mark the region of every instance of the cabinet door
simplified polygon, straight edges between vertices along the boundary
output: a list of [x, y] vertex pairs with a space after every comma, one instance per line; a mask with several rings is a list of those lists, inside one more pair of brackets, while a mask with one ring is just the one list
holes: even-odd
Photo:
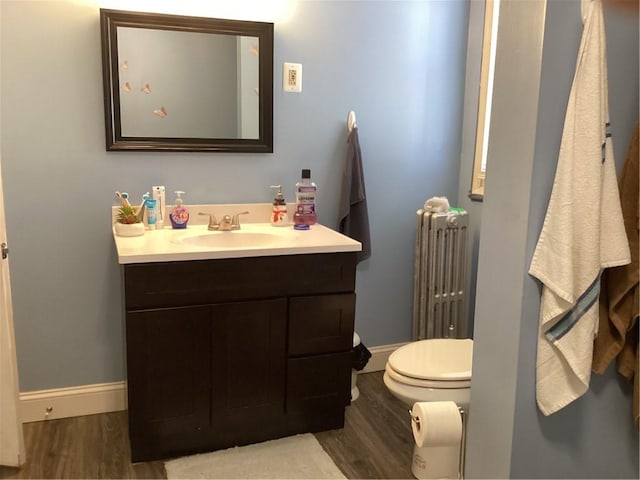
[[289, 355], [295, 356], [312, 354], [350, 351], [352, 348], [355, 311], [355, 294], [351, 293], [343, 294], [296, 297], [290, 298], [289, 342]]
[[210, 392], [211, 360], [210, 356], [211, 312], [209, 307], [190, 307], [127, 312], [127, 356], [129, 419], [133, 446], [147, 442], [155, 443], [157, 439], [190, 432], [197, 432], [208, 428], [210, 421]]
[[212, 399], [213, 407], [212, 418], [214, 430], [224, 435], [230, 444], [246, 443], [271, 437], [283, 426], [278, 419], [284, 417], [284, 405], [286, 354], [286, 298], [271, 300], [217, 304], [212, 306], [213, 321], [212, 342], [213, 348], [212, 369], [213, 391]]

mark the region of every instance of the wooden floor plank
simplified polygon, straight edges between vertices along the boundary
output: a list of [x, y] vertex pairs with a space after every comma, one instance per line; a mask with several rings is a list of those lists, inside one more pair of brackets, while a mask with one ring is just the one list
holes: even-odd
[[348, 478], [412, 478], [410, 468], [413, 440], [406, 406], [390, 394], [384, 385], [380, 373], [360, 375], [358, 380], [361, 396], [347, 409], [344, 429], [315, 434], [323, 447]]
[[[127, 413], [123, 411], [25, 424], [24, 428], [27, 462], [20, 468], [0, 467], [0, 478], [7, 479], [61, 479], [100, 478], [109, 479], [120, 478], [139, 479], [166, 478], [164, 463], [160, 461], [132, 464], [128, 436]], [[318, 440], [344, 474], [351, 479], [390, 479], [413, 478], [410, 469], [413, 441], [406, 406], [390, 394], [384, 385], [381, 372], [359, 375], [358, 384], [361, 396], [347, 408], [344, 428], [315, 434]]]

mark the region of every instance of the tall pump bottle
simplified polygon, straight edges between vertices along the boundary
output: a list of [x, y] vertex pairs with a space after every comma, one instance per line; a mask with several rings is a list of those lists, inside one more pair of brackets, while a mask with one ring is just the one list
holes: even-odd
[[165, 200], [165, 186], [152, 186], [152, 198], [156, 200], [156, 229], [163, 229], [165, 222], [166, 207]]
[[312, 225], [317, 224], [316, 199], [316, 195], [317, 187], [315, 183], [311, 181], [311, 173], [310, 169], [303, 169], [301, 175], [301, 180], [296, 183], [296, 210], [294, 214], [294, 228], [300, 230], [307, 230]]

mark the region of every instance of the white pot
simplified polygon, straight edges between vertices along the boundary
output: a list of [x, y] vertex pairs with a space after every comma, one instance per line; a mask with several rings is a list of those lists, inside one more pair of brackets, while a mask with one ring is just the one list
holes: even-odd
[[145, 231], [144, 223], [124, 224], [116, 222], [115, 225], [115, 231], [117, 236], [126, 237], [131, 237], [144, 235]]

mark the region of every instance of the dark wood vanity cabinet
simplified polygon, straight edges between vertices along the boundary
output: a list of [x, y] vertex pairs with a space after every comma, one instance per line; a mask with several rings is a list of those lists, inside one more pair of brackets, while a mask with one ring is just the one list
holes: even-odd
[[344, 411], [350, 400], [351, 355], [355, 306], [355, 253], [334, 253], [158, 263], [127, 264], [123, 266], [125, 292], [129, 429], [133, 462], [145, 461], [263, 441], [295, 434], [343, 427]]

